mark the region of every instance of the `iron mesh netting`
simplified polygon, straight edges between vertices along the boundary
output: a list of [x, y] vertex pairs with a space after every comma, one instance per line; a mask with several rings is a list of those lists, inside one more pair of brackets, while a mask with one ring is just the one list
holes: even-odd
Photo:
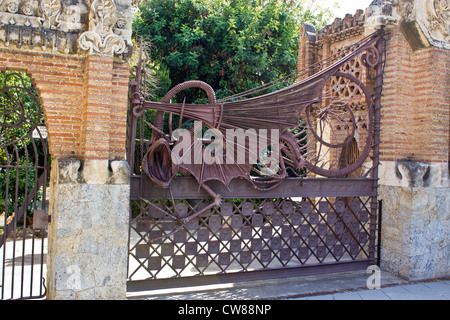
[[[174, 213], [174, 206], [171, 201], [161, 200], [155, 201], [150, 204], [138, 200], [140, 212], [131, 223], [130, 259], [129, 280], [135, 280], [208, 275], [302, 266], [360, 260], [368, 258], [370, 209], [370, 197], [340, 198], [330, 198], [312, 198], [292, 199], [288, 198], [266, 199], [239, 199], [227, 200], [218, 208], [214, 208], [193, 219], [179, 231], [167, 237], [176, 227], [176, 223], [158, 208]], [[179, 215], [186, 215], [208, 204], [209, 200], [175, 200], [175, 207]]]

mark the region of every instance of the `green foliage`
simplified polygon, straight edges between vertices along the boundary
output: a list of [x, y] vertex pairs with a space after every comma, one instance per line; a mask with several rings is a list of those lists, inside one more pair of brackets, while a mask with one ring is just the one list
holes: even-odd
[[[179, 83], [190, 80], [203, 80], [215, 88], [218, 99], [260, 86], [295, 72], [297, 67], [298, 40], [301, 21], [308, 21], [319, 27], [331, 17], [327, 10], [311, 11], [301, 1], [271, 0], [146, 0], [139, 3], [139, 11], [135, 18], [133, 26], [135, 37], [142, 37], [152, 44], [151, 58], [154, 63], [154, 72], [161, 81], [155, 95], [159, 100], [170, 88]], [[186, 97], [188, 101], [204, 101], [206, 97], [202, 91], [190, 90], [179, 95], [178, 102]]]
[[[51, 158], [47, 158], [48, 164], [44, 163], [45, 159], [44, 151], [47, 147], [42, 141], [32, 138], [30, 133], [34, 126], [44, 123], [36, 92], [32, 85], [31, 80], [24, 72], [17, 72], [7, 71], [0, 74], [0, 124], [0, 145], [4, 145], [0, 149], [0, 214], [7, 210], [8, 214], [12, 214], [25, 202], [26, 196], [30, 193], [43, 169], [32, 168], [38, 166], [49, 165]], [[37, 197], [39, 202], [42, 197], [42, 191], [39, 191]], [[32, 202], [28, 208], [27, 214], [31, 214]]]
[[31, 84], [31, 79], [22, 72], [6, 71], [0, 74], [0, 122], [3, 126], [0, 126], [0, 145], [8, 144], [22, 137], [31, 130], [34, 125], [39, 124], [38, 121], [43, 121], [41, 118], [41, 112], [36, 98], [37, 94]]
[[[36, 177], [36, 169], [27, 169], [14, 167], [8, 169], [0, 168], [0, 194], [2, 201], [0, 204], [1, 213], [5, 211], [6, 205], [6, 197], [7, 195], [8, 212], [12, 213], [24, 203], [26, 194], [30, 192], [34, 186]], [[24, 159], [19, 159], [19, 165], [25, 165]], [[39, 192], [38, 198], [42, 197], [42, 192]], [[9, 185], [5, 184], [9, 178]], [[27, 212], [31, 214], [31, 211]]]

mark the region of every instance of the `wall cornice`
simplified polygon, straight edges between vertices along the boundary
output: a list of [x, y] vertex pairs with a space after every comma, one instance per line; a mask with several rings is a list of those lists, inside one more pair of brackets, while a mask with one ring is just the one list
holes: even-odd
[[0, 42], [7, 47], [15, 46], [20, 49], [37, 50], [48, 52], [70, 54], [80, 54], [84, 52], [95, 54], [114, 56], [127, 60], [131, 50], [131, 25], [132, 21], [131, 6], [131, 0], [0, 0]]

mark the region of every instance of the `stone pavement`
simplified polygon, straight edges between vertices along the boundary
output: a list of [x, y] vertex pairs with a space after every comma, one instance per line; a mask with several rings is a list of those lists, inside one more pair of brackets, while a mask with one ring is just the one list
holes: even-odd
[[372, 290], [347, 291], [331, 294], [310, 296], [294, 299], [297, 300], [450, 300], [450, 280], [440, 280], [442, 281], [419, 282], [417, 283], [400, 285]]
[[367, 283], [368, 275], [365, 271], [348, 272], [291, 278], [217, 285], [174, 289], [156, 290], [137, 293], [129, 293], [128, 300], [430, 300], [450, 300], [450, 279], [444, 279], [439, 281], [417, 282], [410, 282], [382, 271], [380, 279], [381, 285], [380, 289], [367, 290]]

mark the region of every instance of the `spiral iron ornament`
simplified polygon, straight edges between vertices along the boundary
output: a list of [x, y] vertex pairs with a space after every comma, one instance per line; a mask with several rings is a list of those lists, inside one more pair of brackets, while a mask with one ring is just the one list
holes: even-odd
[[31, 86], [27, 84], [23, 75], [19, 73], [10, 73], [6, 74], [2, 74], [3, 78], [0, 89], [0, 147], [5, 147], [15, 143], [23, 139], [31, 134], [41, 122], [41, 109], [39, 101]]

